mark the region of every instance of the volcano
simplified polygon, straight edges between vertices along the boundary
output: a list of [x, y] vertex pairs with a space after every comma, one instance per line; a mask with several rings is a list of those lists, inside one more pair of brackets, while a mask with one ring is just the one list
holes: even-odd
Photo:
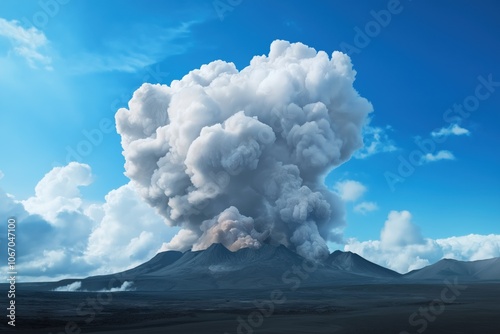
[[229, 250], [221, 244], [214, 244], [205, 250], [181, 252], [177, 251], [168, 251], [159, 253], [150, 260], [134, 268], [114, 274], [89, 277], [81, 280], [68, 279], [57, 282], [46, 283], [46, 289], [51, 290], [79, 282], [79, 291], [102, 291], [121, 288], [124, 283], [138, 291], [176, 291], [230, 289], [260, 289], [278, 287], [296, 288], [303, 287], [375, 284], [392, 284], [441, 280], [452, 277], [457, 277], [462, 281], [500, 281], [500, 258], [471, 262], [467, 262], [445, 259], [433, 265], [403, 275], [369, 261], [354, 253], [337, 250], [321, 261], [315, 261], [304, 258], [283, 245], [275, 246], [265, 244], [259, 249], [244, 248], [234, 252]]
[[445, 259], [427, 267], [403, 275], [373, 263], [352, 252], [335, 251], [320, 261], [307, 259], [284, 246], [263, 245], [260, 249], [245, 248], [232, 252], [221, 244], [213, 244], [205, 250], [180, 252], [176, 251], [161, 252], [145, 263], [120, 273], [44, 283], [21, 283], [18, 298], [26, 334], [40, 333], [39, 327], [45, 330], [47, 326], [36, 305], [47, 306], [51, 319], [57, 319], [51, 330], [77, 319], [87, 333], [193, 333], [202, 331], [212, 333], [251, 333], [261, 325], [263, 333], [312, 333], [332, 333], [331, 329], [342, 329], [342, 333], [394, 333], [406, 328], [414, 332], [407, 318], [421, 309], [426, 310], [443, 295], [458, 302], [448, 305], [440, 320], [432, 324], [436, 329], [428, 333], [437, 333], [476, 332], [474, 328], [496, 329], [500, 327], [498, 300], [500, 296], [500, 258], [470, 262]]
[[378, 278], [396, 278], [401, 277], [401, 274], [391, 270], [378, 265], [365, 259], [357, 254], [350, 252], [343, 252], [339, 250], [332, 252], [327, 261], [333, 266], [341, 270], [349, 272], [355, 274], [363, 276]]
[[134, 268], [116, 274], [95, 276], [90, 277], [80, 280], [68, 279], [57, 282], [50, 283], [48, 288], [53, 289], [79, 281], [81, 282], [80, 290], [93, 291], [98, 291], [120, 287], [123, 282], [133, 282], [133, 288], [142, 291], [193, 290], [222, 289], [256, 289], [269, 287], [296, 286], [294, 285], [309, 286], [347, 284], [359, 284], [383, 280], [391, 280], [399, 278], [400, 274], [370, 262], [353, 253], [337, 251], [322, 261], [309, 260], [301, 256], [282, 245], [278, 246], [264, 245], [258, 249], [243, 248], [235, 252], [230, 251], [221, 244], [214, 244], [205, 250], [181, 252], [177, 251], [168, 251], [159, 253], [150, 260]]

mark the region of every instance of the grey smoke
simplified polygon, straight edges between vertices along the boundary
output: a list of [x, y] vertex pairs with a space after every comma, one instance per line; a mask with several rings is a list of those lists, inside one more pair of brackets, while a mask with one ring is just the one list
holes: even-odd
[[348, 56], [335, 51], [330, 58], [324, 51], [317, 51], [302, 44], [277, 40], [272, 43], [269, 55], [255, 56], [247, 67], [238, 72], [234, 64], [218, 60], [202, 66], [168, 85], [144, 84], [135, 92], [127, 107], [116, 112], [117, 130], [121, 134], [126, 173], [144, 199], [164, 216], [169, 224], [183, 229], [166, 247], [181, 249], [204, 249], [217, 242], [232, 250], [248, 247], [259, 248], [263, 243], [282, 244], [309, 258], [320, 258], [329, 254], [325, 240], [340, 240], [340, 229], [344, 223], [344, 208], [341, 200], [324, 185], [323, 179], [327, 173], [350, 158], [362, 145], [362, 129], [372, 108], [370, 103], [353, 88], [355, 74]]

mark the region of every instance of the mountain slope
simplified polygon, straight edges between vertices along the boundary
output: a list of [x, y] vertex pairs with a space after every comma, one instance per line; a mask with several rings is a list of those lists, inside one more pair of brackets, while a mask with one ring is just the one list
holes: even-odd
[[181, 252], [169, 251], [160, 253], [145, 263], [123, 272], [111, 275], [94, 276], [79, 280], [69, 280], [47, 283], [46, 288], [52, 289], [80, 281], [82, 287], [78, 290], [98, 291], [121, 287], [125, 281], [135, 289], [142, 291], [234, 289], [258, 289], [275, 287], [292, 289], [309, 286], [333, 286], [353, 284], [388, 283], [435, 280], [457, 277], [462, 281], [500, 281], [500, 258], [470, 262], [451, 260], [442, 260], [435, 264], [403, 275], [373, 263], [354, 253], [349, 252], [335, 251], [324, 260], [319, 262], [307, 260], [283, 245], [278, 246], [264, 245], [258, 249], [247, 248], [232, 252], [220, 244], [214, 244], [205, 250]]
[[416, 280], [442, 280], [448, 278], [457, 277], [463, 281], [483, 281], [500, 280], [500, 258], [495, 258], [491, 259], [474, 261], [461, 261], [449, 259], [444, 259], [434, 264], [418, 270], [415, 270], [404, 275], [404, 278]]
[[[188, 251], [184, 253], [170, 251], [157, 254], [154, 258], [135, 268], [113, 275], [93, 276], [81, 280], [81, 290], [90, 290], [94, 291], [119, 287], [125, 281], [133, 282], [133, 288], [144, 291], [179, 290], [230, 289], [256, 289], [268, 287], [292, 287], [313, 285], [350, 284], [368, 282], [374, 278], [368, 274], [360, 275], [326, 263], [309, 261], [282, 245], [278, 246], [264, 245], [258, 249], [242, 249], [235, 252], [230, 251], [220, 244], [214, 244], [205, 250], [199, 251]], [[66, 280], [65, 284], [72, 283]]]
[[329, 255], [326, 261], [328, 263], [332, 266], [344, 271], [360, 275], [365, 276], [380, 278], [397, 278], [403, 276], [396, 272], [378, 265], [367, 260], [357, 254], [350, 252], [343, 252], [338, 250]]

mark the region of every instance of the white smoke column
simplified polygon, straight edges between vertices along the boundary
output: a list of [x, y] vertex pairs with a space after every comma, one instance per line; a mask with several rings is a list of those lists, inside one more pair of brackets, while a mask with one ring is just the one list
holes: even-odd
[[355, 150], [362, 146], [362, 129], [372, 108], [370, 103], [359, 95], [353, 87], [355, 74], [348, 56], [335, 51], [331, 58], [323, 51], [318, 52], [302, 44], [277, 40], [273, 42], [268, 56], [255, 56], [246, 68], [238, 72], [233, 63], [215, 61], [189, 73], [180, 80], [174, 80], [171, 85], [143, 84], [134, 94], [127, 107], [117, 111], [116, 120], [124, 151], [126, 173], [145, 200], [162, 214], [170, 225], [180, 226], [184, 229], [170, 243], [179, 249], [203, 249], [218, 241], [233, 250], [245, 247], [259, 248], [263, 243], [282, 244], [309, 258], [320, 258], [329, 253], [324, 239], [339, 240], [338, 230], [343, 224], [344, 209], [339, 198], [325, 187], [322, 179], [332, 169], [349, 159]]

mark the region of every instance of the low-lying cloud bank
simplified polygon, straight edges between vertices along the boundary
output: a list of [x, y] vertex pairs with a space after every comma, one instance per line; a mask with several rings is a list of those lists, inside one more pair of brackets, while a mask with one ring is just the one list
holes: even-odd
[[465, 236], [456, 236], [440, 239], [424, 238], [416, 225], [411, 221], [412, 217], [409, 211], [392, 211], [389, 215], [381, 232], [380, 240], [359, 241], [355, 239], [349, 239], [344, 248], [345, 251], [352, 251], [375, 263], [402, 273], [421, 268], [434, 263], [444, 258], [469, 261], [500, 257], [500, 235], [482, 235], [472, 234]]
[[[16, 267], [20, 281], [29, 281], [52, 280], [118, 272], [145, 262], [156, 254], [164, 242], [170, 240], [177, 230], [166, 225], [163, 218], [141, 199], [132, 185], [127, 184], [111, 191], [106, 195], [104, 203], [88, 203], [82, 196], [79, 189], [90, 184], [93, 178], [90, 166], [72, 161], [66, 166], [54, 168], [43, 177], [35, 188], [35, 195], [21, 202], [0, 189], [0, 217], [14, 217], [16, 221]], [[5, 228], [0, 233], [0, 248], [6, 254], [7, 237]], [[6, 257], [0, 257], [0, 275], [5, 276], [7, 266]]]
[[[166, 225], [163, 218], [144, 202], [132, 185], [128, 184], [110, 192], [105, 198], [106, 202], [86, 205], [78, 190], [78, 183], [67, 183], [61, 176], [71, 178], [73, 173], [77, 173], [83, 181], [87, 180], [92, 175], [81, 175], [91, 171], [86, 164], [71, 163], [67, 166], [58, 168], [47, 174], [39, 184], [49, 184], [53, 191], [40, 191], [35, 196], [41, 197], [30, 203], [47, 203], [46, 205], [34, 206], [39, 210], [28, 212], [22, 203], [0, 189], [0, 216], [17, 218], [17, 269], [22, 281], [46, 281], [78, 276], [83, 277], [91, 275], [119, 272], [142, 263], [153, 257], [169, 239], [171, 245], [175, 245], [176, 238], [172, 238], [177, 230]], [[496, 257], [500, 257], [500, 234], [456, 236], [435, 240], [422, 236], [417, 226], [411, 221], [411, 214], [406, 211], [399, 212], [395, 211], [390, 213], [379, 240], [360, 241], [356, 239], [349, 239], [343, 250], [356, 252], [371, 261], [403, 273], [431, 264], [443, 258], [452, 258], [462, 260], [476, 260]], [[53, 214], [53, 220], [44, 219], [45, 208], [51, 207], [53, 201], [66, 204]], [[6, 258], [0, 258], [0, 275], [6, 277]], [[186, 233], [183, 238], [190, 238], [189, 230], [181, 230], [181, 234]], [[0, 231], [0, 237], [7, 241], [5, 231]], [[1, 242], [0, 247], [6, 247], [7, 242]], [[78, 289], [75, 284], [66, 289]], [[198, 238], [194, 234], [193, 243]]]

